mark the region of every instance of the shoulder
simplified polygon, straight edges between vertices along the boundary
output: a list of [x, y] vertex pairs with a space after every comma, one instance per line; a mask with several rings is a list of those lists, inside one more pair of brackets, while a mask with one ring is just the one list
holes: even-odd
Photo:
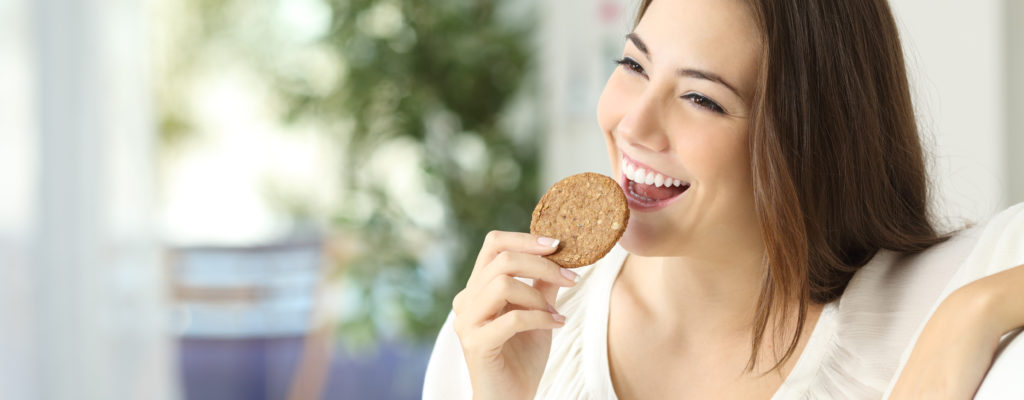
[[933, 301], [939, 294], [974, 248], [983, 230], [982, 227], [975, 226], [956, 232], [947, 240], [919, 253], [911, 254], [900, 253], [884, 249], [879, 251], [873, 258], [854, 275], [840, 299], [840, 309], [872, 309], [874, 305], [883, 303], [890, 304], [894, 300], [922, 300]]
[[[857, 273], [851, 281], [844, 298], [868, 288], [878, 289], [887, 285], [903, 289], [907, 280], [912, 280], [918, 286], [932, 282], [955, 284], [957, 278], [978, 278], [1024, 262], [1024, 203], [1019, 203], [998, 213], [985, 222], [953, 233], [950, 239], [917, 254], [902, 254], [883, 250]], [[1006, 263], [1015, 263], [1004, 267], [998, 265]]]
[[984, 226], [975, 226], [956, 232], [947, 240], [919, 253], [911, 254], [900, 253], [882, 249], [863, 267], [853, 277], [838, 302], [837, 310], [841, 326], [869, 325], [884, 329], [888, 332], [903, 335], [905, 330], [916, 326], [912, 316], [922, 317], [940, 297], [943, 291], [975, 248], [984, 230]]
[[966, 258], [947, 288], [946, 294], [970, 282], [1024, 263], [1024, 203], [1020, 203], [997, 214], [986, 223], [970, 253]]
[[948, 240], [921, 253], [908, 255], [886, 250], [879, 251], [871, 261], [857, 272], [840, 298], [834, 304], [826, 322], [824, 314], [818, 326], [832, 326], [831, 334], [820, 342], [825, 349], [813, 382], [808, 385], [808, 397], [815, 398], [828, 394], [854, 398], [880, 398], [899, 365], [900, 356], [913, 338], [914, 334], [971, 248], [977, 237], [976, 229], [968, 229], [958, 233]]
[[856, 273], [836, 305], [832, 316], [835, 327], [822, 363], [816, 386], [832, 393], [857, 393], [869, 397], [880, 397], [898, 370], [902, 357], [937, 304], [953, 290], [975, 279], [1024, 263], [1024, 203], [1005, 210], [982, 224], [958, 231], [948, 240], [917, 254], [905, 254], [883, 250]]
[[984, 223], [955, 232], [949, 240], [916, 254], [904, 254], [883, 250], [855, 274], [841, 300], [841, 304], [847, 308], [864, 306], [883, 297], [885, 302], [905, 299], [927, 299], [943, 295], [972, 280], [1024, 263], [1024, 202], [1001, 211]]

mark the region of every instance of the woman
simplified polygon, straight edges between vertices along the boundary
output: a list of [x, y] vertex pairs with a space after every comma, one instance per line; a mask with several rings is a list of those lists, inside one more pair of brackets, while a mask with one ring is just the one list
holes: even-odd
[[[932, 390], [955, 399], [972, 396], [985, 373], [1001, 335], [1024, 323], [1023, 299], [1011, 289], [1024, 283], [1024, 253], [1015, 250], [1024, 236], [1024, 211], [1019, 207], [1005, 211], [986, 226], [940, 235], [928, 220], [925, 170], [895, 24], [885, 0], [803, 1], [645, 0], [597, 109], [615, 178], [620, 180], [632, 211], [628, 227], [617, 248], [594, 266], [568, 271], [540, 257], [557, 247], [557, 238], [539, 238], [520, 233], [494, 232], [485, 239], [467, 287], [454, 298], [452, 315], [440, 334], [423, 389], [426, 398], [493, 398], [879, 398], [896, 382], [893, 397], [915, 398]], [[905, 349], [915, 348], [902, 373], [897, 373]], [[678, 188], [651, 183], [679, 179]]]

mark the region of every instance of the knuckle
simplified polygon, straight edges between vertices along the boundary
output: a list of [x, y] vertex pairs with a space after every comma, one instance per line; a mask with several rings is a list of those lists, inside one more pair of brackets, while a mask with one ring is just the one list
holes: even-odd
[[501, 234], [501, 232], [497, 230], [490, 230], [486, 235], [484, 240], [485, 244], [490, 243], [492, 243], [498, 240]]
[[479, 331], [468, 331], [462, 336], [460, 336], [460, 343], [466, 355], [477, 355], [484, 352], [487, 344], [484, 338], [482, 338]]
[[562, 267], [552, 262], [549, 264], [547, 264], [546, 270], [550, 276], [549, 275], [549, 279], [553, 282], [557, 282], [566, 278], [562, 274]]
[[497, 254], [494, 260], [497, 265], [509, 265], [512, 261], [512, 256], [510, 252], [506, 251], [502, 251]]
[[540, 309], [541, 308], [546, 309], [548, 304], [547, 300], [541, 292], [531, 287], [530, 294], [530, 298], [535, 302], [535, 306]]
[[456, 318], [453, 322], [453, 328], [456, 334], [460, 339], [464, 339], [464, 336], [466, 336], [466, 324], [464, 319]]
[[479, 347], [478, 342], [472, 335], [463, 334], [459, 336], [460, 342], [463, 348], [464, 352], [468, 354], [474, 354]]
[[452, 302], [452, 309], [457, 315], [459, 309], [462, 302], [462, 298], [466, 295], [464, 295], [464, 290], [456, 294]]
[[515, 283], [513, 278], [507, 275], [500, 275], [496, 280], [497, 290], [503, 293], [506, 293], [513, 290]]
[[526, 322], [525, 313], [521, 310], [515, 310], [508, 313], [508, 317], [509, 323], [512, 327], [518, 327]]

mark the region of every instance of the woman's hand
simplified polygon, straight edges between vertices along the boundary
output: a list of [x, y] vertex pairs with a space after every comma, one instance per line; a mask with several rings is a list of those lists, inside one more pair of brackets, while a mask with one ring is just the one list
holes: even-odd
[[[494, 231], [487, 235], [465, 289], [458, 293], [453, 301], [454, 327], [462, 345], [476, 399], [528, 399], [535, 395], [547, 360], [551, 344], [551, 329], [561, 327], [566, 319], [553, 308], [559, 286], [573, 286], [577, 275], [540, 256], [554, 252], [558, 244], [557, 240], [539, 237], [524, 233]], [[515, 277], [533, 278], [534, 282], [532, 286], [519, 281]]]
[[990, 366], [1002, 335], [1024, 324], [1024, 296], [1019, 289], [1024, 283], [1024, 266], [1018, 266], [978, 280], [960, 288], [947, 297], [928, 321], [890, 395], [889, 399], [969, 399], [973, 397]]

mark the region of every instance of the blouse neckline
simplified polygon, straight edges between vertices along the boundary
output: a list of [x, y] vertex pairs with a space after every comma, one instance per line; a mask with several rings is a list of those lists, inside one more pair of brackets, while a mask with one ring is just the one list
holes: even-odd
[[[601, 285], [592, 292], [593, 301], [588, 303], [583, 329], [596, 334], [583, 336], [591, 340], [585, 340], [582, 344], [582, 363], [584, 370], [584, 379], [589, 381], [587, 386], [594, 389], [596, 398], [618, 399], [611, 380], [607, 345], [611, 290], [621, 270], [628, 252], [617, 245], [608, 256], [608, 265], [597, 266], [591, 273], [601, 275], [594, 280]], [[837, 302], [833, 301], [825, 305], [804, 348], [791, 371], [772, 397], [772, 400], [797, 397], [806, 391], [813, 379], [819, 365], [835, 335]]]

